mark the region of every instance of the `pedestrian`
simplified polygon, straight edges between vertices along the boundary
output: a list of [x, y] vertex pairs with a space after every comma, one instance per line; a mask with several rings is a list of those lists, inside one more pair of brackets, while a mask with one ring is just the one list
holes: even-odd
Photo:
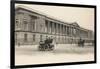
[[81, 48], [82, 44], [82, 41], [81, 36], [78, 42], [78, 46], [80, 46]]
[[82, 47], [84, 47], [85, 40], [82, 40]]

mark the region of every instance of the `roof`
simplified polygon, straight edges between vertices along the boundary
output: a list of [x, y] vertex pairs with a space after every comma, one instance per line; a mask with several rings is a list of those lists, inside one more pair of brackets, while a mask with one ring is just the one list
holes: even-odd
[[74, 23], [69, 24], [74, 26], [78, 27], [81, 27], [76, 23], [78, 22], [74, 22]]
[[58, 19], [45, 13], [41, 12], [31, 8], [25, 6], [19, 5], [15, 7], [15, 10], [20, 9], [26, 10], [30, 12], [35, 13], [39, 15], [43, 16], [56, 21], [61, 22], [61, 23], [71, 25], [69, 23], [64, 21], [60, 19]]
[[20, 9], [26, 10], [30, 12], [35, 13], [37, 14], [48, 18], [62, 23], [67, 25], [74, 26], [78, 28], [82, 28], [80, 29], [85, 30], [90, 31], [90, 30], [83, 28], [80, 27], [77, 22], [74, 22], [70, 24], [71, 23], [65, 22], [52, 16], [48, 15], [44, 13], [31, 8], [25, 6], [19, 5], [15, 7], [15, 10]]

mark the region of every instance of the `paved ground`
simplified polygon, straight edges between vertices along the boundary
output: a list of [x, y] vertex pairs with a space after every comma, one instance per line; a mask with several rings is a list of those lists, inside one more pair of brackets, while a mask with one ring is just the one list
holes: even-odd
[[38, 45], [34, 45], [28, 46], [30, 45], [24, 46], [19, 46], [21, 47], [16, 46], [15, 49], [15, 64], [18, 65], [23, 65], [27, 64], [25, 65], [32, 64], [41, 64], [50, 63], [54, 63], [69, 62], [73, 62], [88, 61], [93, 61], [94, 59], [94, 47], [92, 46], [79, 47], [75, 45], [61, 44], [59, 45], [55, 45], [55, 47], [54, 51], [38, 51], [37, 46]]

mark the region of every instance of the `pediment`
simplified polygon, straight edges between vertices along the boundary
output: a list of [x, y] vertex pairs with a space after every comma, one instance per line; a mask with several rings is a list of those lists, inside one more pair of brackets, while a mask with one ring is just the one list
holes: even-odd
[[77, 27], [81, 27], [76, 23], [78, 22], [75, 22], [70, 25], [73, 25]]

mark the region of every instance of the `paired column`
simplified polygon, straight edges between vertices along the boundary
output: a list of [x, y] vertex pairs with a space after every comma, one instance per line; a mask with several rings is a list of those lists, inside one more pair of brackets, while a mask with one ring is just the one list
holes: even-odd
[[58, 34], [58, 24], [56, 22], [56, 28], [55, 33]]
[[59, 24], [60, 26], [60, 30], [59, 34], [63, 33], [62, 32], [62, 26], [63, 25]]
[[71, 27], [69, 25], [69, 30], [68, 31], [70, 37], [71, 35]]

